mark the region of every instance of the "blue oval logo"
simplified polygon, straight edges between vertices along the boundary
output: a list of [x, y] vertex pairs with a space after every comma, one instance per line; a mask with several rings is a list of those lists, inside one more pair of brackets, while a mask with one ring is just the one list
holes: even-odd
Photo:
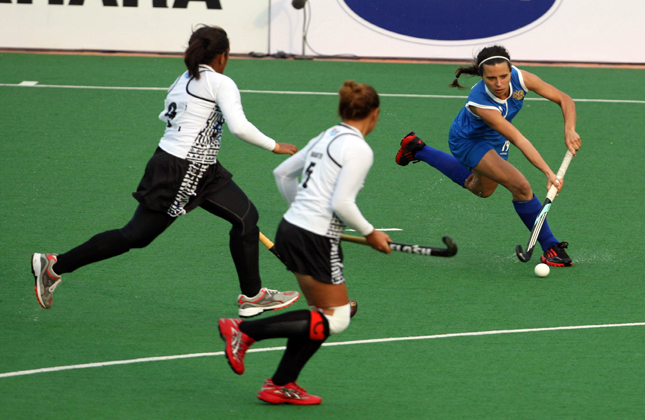
[[511, 32], [531, 24], [546, 14], [557, 0], [515, 0], [493, 1], [470, 0], [344, 0], [345, 4], [356, 14], [368, 22], [381, 28], [402, 35], [430, 40], [451, 41], [472, 40], [497, 36]]

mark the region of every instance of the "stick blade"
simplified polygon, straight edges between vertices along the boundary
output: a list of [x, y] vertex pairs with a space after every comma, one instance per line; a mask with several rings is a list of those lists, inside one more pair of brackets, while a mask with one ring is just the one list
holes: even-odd
[[519, 260], [523, 262], [527, 262], [531, 259], [532, 253], [532, 248], [529, 252], [525, 253], [523, 251], [521, 245], [517, 245], [516, 248], [516, 255], [518, 256]]
[[451, 257], [457, 254], [458, 248], [454, 240], [448, 236], [443, 236], [442, 240], [447, 247], [448, 248], [442, 249], [438, 249], [435, 254], [433, 251], [433, 255], [448, 257]]

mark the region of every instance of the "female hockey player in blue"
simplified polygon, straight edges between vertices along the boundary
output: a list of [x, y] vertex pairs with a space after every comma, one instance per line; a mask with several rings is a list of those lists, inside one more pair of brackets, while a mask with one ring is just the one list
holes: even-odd
[[[520, 171], [507, 161], [510, 143], [516, 146], [533, 165], [545, 174], [548, 188], [554, 183], [560, 191], [562, 184], [532, 144], [511, 122], [522, 107], [524, 97], [530, 90], [561, 106], [564, 119], [564, 138], [566, 147], [575, 155], [582, 142], [576, 131], [576, 115], [575, 104], [571, 97], [542, 80], [537, 76], [512, 65], [508, 51], [503, 46], [491, 46], [481, 50], [471, 65], [458, 68], [452, 86], [461, 88], [457, 80], [461, 74], [477, 75], [481, 78], [471, 90], [467, 102], [455, 119], [450, 129], [449, 144], [452, 155], [428, 146], [412, 131], [403, 139], [396, 157], [397, 165], [406, 166], [409, 162], [422, 160], [440, 171], [456, 183], [480, 197], [490, 197], [500, 183], [511, 192], [515, 210], [528, 229], [532, 228], [541, 208], [540, 200], [535, 196], [527, 179]], [[557, 241], [545, 221], [538, 239], [544, 252], [540, 260], [551, 266], [566, 267], [571, 266], [572, 262], [566, 251], [568, 243]]]

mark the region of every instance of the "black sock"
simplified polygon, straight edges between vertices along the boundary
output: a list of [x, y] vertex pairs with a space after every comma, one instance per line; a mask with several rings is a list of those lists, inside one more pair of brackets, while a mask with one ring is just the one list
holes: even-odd
[[294, 337], [288, 340], [286, 350], [276, 371], [272, 378], [274, 384], [280, 386], [296, 381], [301, 371], [309, 360], [322, 345], [325, 340], [312, 340], [308, 338]]

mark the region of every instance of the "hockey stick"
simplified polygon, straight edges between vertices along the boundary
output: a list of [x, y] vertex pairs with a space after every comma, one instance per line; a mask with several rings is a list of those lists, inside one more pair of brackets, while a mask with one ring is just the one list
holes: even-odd
[[[557, 194], [557, 187], [553, 184], [549, 190], [541, 210], [536, 219], [528, 242], [525, 250], [523, 253], [521, 245], [516, 245], [516, 253], [521, 262], [528, 262], [531, 258], [538, 237], [551, 206]], [[555, 178], [559, 180], [563, 178], [573, 157], [571, 152], [567, 151]]]
[[265, 247], [277, 257], [280, 261], [284, 263], [284, 261], [281, 257], [277, 251], [275, 247], [275, 244], [270, 240], [261, 232], [259, 234], [259, 239]]
[[[275, 244], [269, 239], [261, 232], [259, 234], [259, 239], [265, 247], [275, 255], [282, 263], [286, 265], [284, 261], [279, 254], [275, 248]], [[356, 300], [350, 300], [350, 317], [352, 317], [356, 314], [357, 310], [357, 304]]]
[[[430, 256], [452, 257], [456, 254], [458, 249], [456, 243], [449, 236], [444, 236], [442, 239], [447, 246], [447, 248], [442, 248], [418, 245], [390, 242], [390, 249], [394, 251]], [[364, 245], [368, 245], [366, 238], [344, 234], [340, 237], [344, 241], [356, 243]]]

